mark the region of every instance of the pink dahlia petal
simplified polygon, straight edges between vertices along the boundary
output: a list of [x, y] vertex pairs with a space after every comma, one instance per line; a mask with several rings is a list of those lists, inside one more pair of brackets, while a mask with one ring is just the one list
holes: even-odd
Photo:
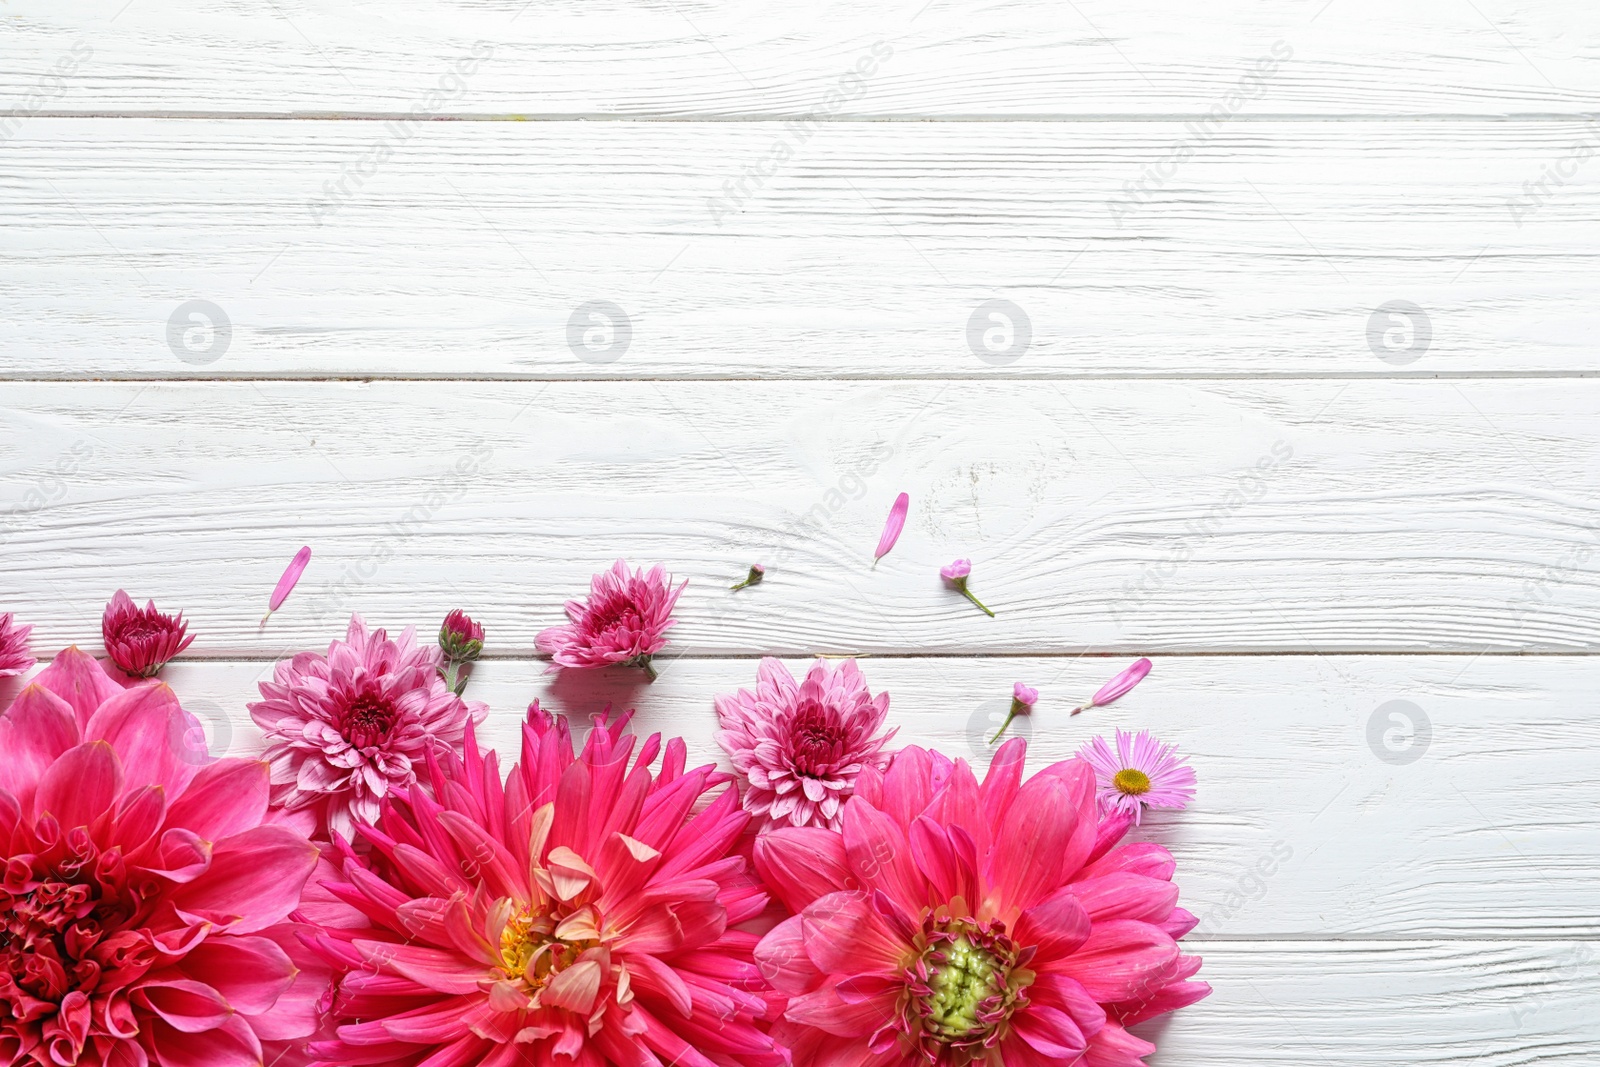
[[1141, 658], [1107, 682], [1096, 692], [1090, 702], [1090, 706], [1102, 706], [1110, 704], [1137, 686], [1150, 672], [1152, 665], [1149, 659]]
[[[283, 844], [303, 858], [316, 853], [304, 836], [260, 825], [267, 815], [265, 800], [216, 786], [262, 777], [261, 765], [221, 760], [182, 772], [172, 769], [173, 725], [193, 721], [163, 684], [122, 690], [85, 655], [69, 648], [0, 715], [0, 807], [8, 822], [0, 842], [0, 1013], [0, 1057], [7, 1062], [139, 1067], [150, 1062], [194, 1067], [262, 1063], [262, 1036], [247, 1018], [274, 1016], [297, 977], [291, 958], [270, 939], [298, 904], [310, 862], [286, 866], [275, 859]], [[188, 786], [198, 778], [210, 793], [191, 796]], [[187, 821], [208, 830], [206, 839], [181, 825]], [[260, 937], [237, 938], [232, 931], [260, 932]], [[310, 1036], [315, 1022], [291, 1036]]]
[[891, 508], [882, 534], [874, 555], [874, 562], [886, 555], [896, 544], [904, 528], [909, 508], [909, 495], [903, 492], [898, 495]]
[[[1017, 738], [1002, 749], [982, 787], [964, 761], [944, 760], [910, 747], [845, 803], [841, 835], [850, 871], [844, 890], [821, 895], [762, 939], [756, 950], [785, 1015], [775, 1028], [801, 1067], [896, 1067], [981, 1061], [994, 1067], [1049, 1067], [1061, 1063], [1135, 1066], [1153, 1047], [1127, 1035], [1121, 1024], [1204, 996], [1203, 983], [1191, 982], [1198, 963], [1182, 956], [1166, 925], [1179, 919], [1170, 855], [1156, 846], [1118, 844], [1121, 834], [1102, 830], [1092, 766], [1080, 760], [1064, 761], [1023, 781], [1025, 742]], [[816, 891], [802, 869], [808, 837], [780, 829], [757, 842], [757, 855], [796, 904]]]
[[884, 748], [895, 732], [882, 730], [889, 706], [888, 693], [873, 696], [854, 661], [846, 661], [831, 670], [826, 660], [816, 660], [802, 682], [797, 682], [780, 661], [768, 657], [759, 664], [757, 688], [715, 698], [720, 728], [715, 737], [745, 782], [744, 809], [760, 819], [760, 826], [816, 826], [839, 829], [843, 804], [855, 791], [856, 781], [864, 772], [882, 770], [890, 759]]
[[570, 1062], [588, 1067], [644, 1067], [653, 1062], [784, 1067], [788, 1059], [765, 1031], [769, 1010], [752, 938], [729, 927], [765, 908], [765, 900], [737, 850], [748, 819], [727, 791], [708, 803], [707, 791], [726, 781], [711, 768], [683, 771], [680, 744], [643, 743], [622, 731], [627, 718], [599, 717], [581, 752], [574, 752], [569, 730], [533, 705], [523, 731], [522, 757], [502, 783], [496, 754], [480, 752], [470, 727], [461, 750], [429, 760], [423, 788], [393, 791], [383, 799], [377, 826], [359, 828], [370, 850], [340, 849], [340, 870], [326, 888], [347, 906], [347, 917], [304, 927], [308, 940], [342, 976], [327, 1011], [328, 1036], [309, 1045], [314, 1067], [359, 1063], [485, 1065]]
[[269, 610], [262, 620], [263, 626], [271, 614], [280, 608], [297, 584], [311, 560], [312, 552], [309, 546], [303, 546], [294, 556], [281, 576], [269, 598]]
[[33, 626], [17, 624], [12, 613], [0, 613], [0, 677], [14, 676], [24, 673], [37, 662], [28, 652], [28, 639]]
[[420, 647], [411, 628], [392, 640], [384, 630], [369, 631], [360, 616], [353, 616], [345, 640], [331, 642], [327, 654], [303, 653], [277, 664], [273, 681], [259, 684], [262, 700], [248, 706], [253, 719], [267, 734], [266, 760], [272, 767], [273, 803], [290, 811], [313, 810], [323, 833], [351, 837], [356, 823], [376, 818], [380, 800], [393, 790], [410, 788], [429, 757], [440, 758], [460, 751], [468, 722], [482, 721], [489, 709], [482, 703], [462, 701], [440, 677], [441, 653], [437, 646]]
[[671, 613], [687, 582], [675, 588], [661, 566], [630, 572], [625, 562], [618, 560], [609, 571], [593, 575], [588, 601], [569, 601], [566, 608], [570, 623], [541, 631], [536, 638], [536, 647], [552, 656], [551, 672], [564, 668], [596, 668], [614, 665], [639, 666], [654, 676], [650, 659], [669, 644], [665, 632], [675, 624]]

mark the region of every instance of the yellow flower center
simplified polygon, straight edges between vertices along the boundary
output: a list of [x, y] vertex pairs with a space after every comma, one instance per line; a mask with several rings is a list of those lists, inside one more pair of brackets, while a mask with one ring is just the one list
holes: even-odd
[[1112, 784], [1120, 792], [1125, 795], [1136, 796], [1150, 792], [1151, 784], [1149, 777], [1143, 772], [1136, 769], [1128, 768], [1120, 770], [1114, 777]]
[[542, 989], [549, 979], [575, 961], [587, 950], [600, 944], [592, 908], [584, 908], [558, 921], [556, 917], [524, 906], [508, 919], [500, 935], [501, 968], [510, 979], [521, 979], [532, 991]]

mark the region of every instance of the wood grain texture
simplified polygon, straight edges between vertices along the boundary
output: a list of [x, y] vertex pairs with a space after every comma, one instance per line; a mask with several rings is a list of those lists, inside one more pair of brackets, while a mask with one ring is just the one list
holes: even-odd
[[[769, 378], [1587, 374], [1595, 372], [1600, 228], [1600, 129], [1573, 122], [1258, 122], [1199, 132], [1192, 122], [1000, 123], [852, 123], [803, 128], [774, 123], [385, 123], [35, 119], [7, 143], [0, 283], [0, 376], [40, 378], [312, 377]], [[590, 300], [616, 303], [631, 322], [626, 348], [583, 348]], [[180, 307], [209, 300], [231, 324], [225, 343]], [[1021, 313], [1009, 338], [979, 305], [1009, 300]], [[1376, 313], [1392, 300], [1415, 304], [1427, 322]]]
[[[1589, 710], [1600, 681], [1600, 661], [1590, 657], [1158, 657], [1151, 677], [1121, 703], [1073, 717], [1067, 714], [1127, 661], [1107, 658], [866, 659], [860, 664], [875, 692], [888, 690], [899, 741], [935, 747], [984, 771], [1015, 679], [1042, 691], [1037, 711], [1013, 725], [1030, 743], [1032, 768], [1074, 755], [1090, 736], [1119, 728], [1152, 730], [1190, 756], [1201, 783], [1195, 804], [1181, 814], [1153, 812], [1138, 835], [1170, 848], [1178, 858], [1182, 903], [1201, 919], [1198, 935], [1206, 938], [1593, 937], [1600, 935], [1600, 884], [1594, 877], [1600, 830], [1586, 814], [1600, 799], [1592, 768], [1600, 752], [1600, 725]], [[637, 670], [547, 675], [543, 661], [483, 661], [468, 694], [491, 705], [484, 742], [514, 754], [524, 707], [533, 699], [581, 724], [608, 704], [638, 710], [634, 730], [685, 736], [694, 764], [715, 761], [713, 697], [755, 684], [756, 660], [677, 660], [663, 663], [660, 680], [646, 685]], [[214, 748], [236, 755], [258, 755], [264, 742], [245, 712], [260, 680], [272, 677], [272, 662], [179, 662], [163, 675], [207, 726]], [[371, 622], [421, 622], [426, 641], [435, 619], [412, 617]], [[1389, 719], [1398, 699], [1410, 725]], [[787, 664], [799, 676], [808, 665], [798, 659]], [[330, 626], [315, 648], [343, 629]], [[268, 655], [299, 651], [284, 643]]]
[[[505, 0], [286, 0], [221, 8], [196, 0], [89, 0], [66, 7], [43, 0], [11, 0], [3, 16], [9, 62], [0, 65], [0, 97], [79, 112], [176, 110], [269, 113], [430, 110], [442, 113], [716, 116], [831, 111], [838, 116], [1185, 114], [1204, 112], [1240, 92], [1242, 110], [1297, 114], [1498, 114], [1594, 111], [1600, 104], [1600, 23], [1592, 8], [1559, 0], [1385, 3], [1380, 0], [1229, 0], [1201, 7], [1150, 0], [1082, 0], [1064, 6], [1043, 0], [895, 0], [799, 5], [764, 0], [738, 5]], [[856, 82], [849, 77], [878, 41], [892, 48], [892, 56]], [[486, 41], [491, 54], [459, 84], [440, 83]], [[1286, 58], [1259, 83], [1243, 81], [1275, 47]], [[57, 68], [75, 49], [89, 52], [74, 66]]]
[[[503, 654], [531, 654], [535, 637], [609, 560], [662, 561], [689, 583], [675, 640], [691, 654], [931, 653], [1594, 650], [1600, 641], [1600, 585], [1594, 572], [1597, 381], [1062, 383], [10, 383], [0, 406], [5, 597], [54, 644], [86, 631], [116, 586], [188, 608], [211, 655], [259, 654], [266, 640], [318, 641], [352, 607], [378, 618], [432, 617], [460, 602], [485, 615]], [[289, 611], [261, 638], [255, 626], [280, 569], [303, 542], [318, 553]], [[939, 582], [938, 566], [962, 555], [974, 559], [973, 587], [1000, 615], [989, 620]], [[875, 570], [868, 564], [891, 500], [902, 490], [914, 500], [906, 535]], [[726, 589], [756, 560], [770, 567], [767, 583], [738, 595]]]

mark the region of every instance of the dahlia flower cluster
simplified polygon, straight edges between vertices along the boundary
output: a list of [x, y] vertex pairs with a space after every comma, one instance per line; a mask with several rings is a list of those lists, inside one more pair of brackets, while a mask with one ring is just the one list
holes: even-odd
[[[430, 646], [352, 618], [344, 637], [280, 662], [248, 710], [264, 741], [256, 759], [209, 752], [201, 725], [159, 673], [194, 640], [183, 620], [117, 591], [103, 616], [104, 663], [73, 646], [37, 669], [26, 626], [0, 613], [0, 620], [0, 949], [0, 1067], [511, 1067], [525, 1063], [563, 1067], [1139, 1067], [1155, 1046], [1129, 1028], [1207, 996], [1196, 958], [1178, 947], [1196, 920], [1178, 904], [1174, 858], [1158, 844], [1125, 840], [1149, 808], [1181, 809], [1194, 797], [1195, 775], [1171, 744], [1121, 731], [1027, 777], [1022, 738], [999, 745], [981, 781], [970, 764], [912, 744], [894, 751], [888, 693], [873, 693], [857, 663], [816, 661], [799, 680], [776, 658], [760, 661], [754, 685], [714, 699], [726, 765], [689, 768], [685, 741], [630, 733], [632, 713], [595, 715], [582, 739], [534, 700], [513, 761], [478, 745], [488, 706], [461, 696], [485, 647], [486, 628], [459, 610], [448, 614]], [[537, 641], [558, 668], [653, 667], [684, 585], [619, 561]], [[1070, 714], [1119, 700], [1150, 672], [1141, 659]], [[278, 611], [311, 558], [302, 548], [268, 603]], [[1009, 717], [1038, 714], [1039, 690], [1016, 682]], [[888, 552], [905, 522], [900, 502], [878, 555]], [[761, 582], [760, 564], [734, 590]]]

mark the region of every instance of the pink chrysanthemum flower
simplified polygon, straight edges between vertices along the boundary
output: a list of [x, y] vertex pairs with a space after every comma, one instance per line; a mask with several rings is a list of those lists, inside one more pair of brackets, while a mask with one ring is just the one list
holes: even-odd
[[309, 1045], [315, 1067], [350, 1065], [509, 1067], [522, 1064], [635, 1067], [785, 1067], [785, 1056], [757, 1024], [767, 1013], [763, 982], [751, 956], [757, 937], [736, 928], [762, 912], [768, 899], [735, 850], [748, 819], [730, 788], [701, 809], [706, 791], [728, 780], [709, 766], [685, 773], [685, 745], [669, 741], [658, 773], [649, 768], [662, 749], [659, 734], [646, 741], [630, 767], [635, 738], [623, 732], [629, 718], [600, 716], [576, 758], [567, 726], [533, 704], [523, 731], [522, 759], [502, 785], [495, 752], [481, 753], [469, 728], [464, 759], [430, 761], [432, 796], [420, 789], [397, 790], [387, 799], [377, 828], [359, 827], [372, 849], [364, 858], [345, 848], [342, 880], [326, 887], [354, 907], [353, 920], [317, 930], [314, 944], [348, 972], [339, 982], [328, 1017], [334, 1035]]
[[353, 615], [345, 641], [333, 640], [326, 655], [307, 652], [276, 665], [275, 680], [258, 685], [264, 700], [248, 705], [253, 720], [266, 732], [275, 803], [290, 811], [314, 809], [323, 831], [353, 837], [355, 821], [374, 822], [384, 798], [392, 788], [411, 786], [427, 752], [439, 754], [460, 749], [467, 721], [481, 722], [489, 710], [483, 703], [465, 702], [449, 689], [440, 675], [441, 653], [437, 647], [418, 647], [412, 627], [395, 642], [381, 629], [369, 632], [361, 617]]
[[873, 697], [854, 661], [844, 661], [834, 672], [820, 659], [813, 664], [803, 683], [798, 683], [779, 660], [767, 657], [759, 666], [757, 688], [714, 699], [721, 727], [715, 737], [745, 781], [744, 808], [766, 824], [839, 828], [842, 803], [852, 794], [857, 776], [867, 767], [882, 770], [890, 758], [883, 750], [896, 731], [881, 732], [890, 701], [887, 692]]
[[1154, 1046], [1129, 1034], [1126, 1026], [1202, 998], [1210, 987], [1190, 980], [1202, 961], [1181, 955], [1175, 939], [1192, 929], [1195, 917], [1177, 907], [1171, 856], [1153, 843], [1115, 847], [1129, 825], [1125, 818], [1097, 821], [1093, 770], [1079, 759], [1054, 764], [1022, 783], [1025, 741], [1014, 738], [999, 749], [981, 786], [968, 766], [912, 746], [900, 752], [885, 773], [865, 772], [846, 806], [841, 834], [812, 828], [780, 828], [756, 839], [755, 862], [771, 888], [796, 914], [765, 935], [756, 952], [758, 963], [788, 1004], [773, 1035], [792, 1050], [794, 1067], [854, 1064], [869, 1067], [1051, 1067], [1056, 1064], [1137, 1067]]
[[676, 623], [670, 616], [686, 582], [674, 589], [660, 564], [645, 572], [642, 567], [631, 573], [624, 561], [618, 560], [610, 570], [593, 575], [588, 601], [569, 600], [565, 606], [570, 624], [546, 629], [536, 636], [536, 646], [553, 657], [552, 671], [561, 668], [595, 668], [617, 665], [644, 667], [652, 679], [656, 676], [650, 659], [667, 645], [666, 631]]
[[108, 658], [124, 673], [135, 678], [150, 678], [191, 644], [194, 638], [186, 633], [187, 627], [180, 612], [176, 616], [159, 613], [152, 600], [141, 610], [125, 591], [119, 589], [105, 609], [102, 621], [102, 635]]
[[1094, 768], [1102, 810], [1126, 812], [1138, 825], [1145, 807], [1183, 809], [1195, 796], [1196, 775], [1184, 757], [1177, 756], [1175, 746], [1158, 742], [1149, 732], [1140, 732], [1137, 736], [1119, 729], [1115, 732], [1116, 748], [1114, 753], [1103, 737], [1092, 738], [1078, 754]]
[[20, 675], [35, 665], [36, 659], [29, 654], [28, 639], [33, 626], [16, 624], [12, 612], [0, 613], [0, 677]]
[[269, 783], [266, 763], [237, 759], [209, 760], [199, 726], [164, 683], [125, 688], [84, 652], [69, 647], [0, 716], [0, 1006], [0, 1062], [12, 1067], [258, 1066], [314, 1032], [331, 972], [285, 923], [316, 863], [317, 850], [301, 835], [268, 819]]

